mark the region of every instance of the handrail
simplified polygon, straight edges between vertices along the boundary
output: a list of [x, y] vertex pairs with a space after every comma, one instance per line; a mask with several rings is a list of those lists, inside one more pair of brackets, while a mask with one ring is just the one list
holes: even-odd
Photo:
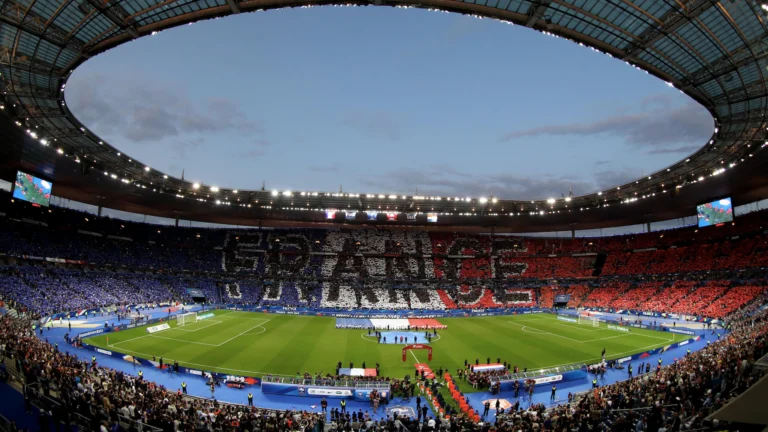
[[759, 370], [761, 371], [768, 370], [768, 354], [766, 354], [756, 361], [754, 364], [755, 369]]
[[[51, 397], [45, 395], [39, 390], [34, 387], [39, 387], [39, 383], [32, 384], [25, 384], [25, 391], [30, 397], [31, 403], [42, 410], [49, 411], [55, 411], [51, 408], [63, 406], [59, 401]], [[162, 429], [146, 424], [140, 421], [131, 419], [118, 414], [121, 423], [125, 424], [125, 429], [135, 431], [162, 432]], [[86, 430], [91, 427], [93, 423], [91, 419], [78, 413], [69, 411], [70, 419], [75, 423], [81, 426]]]
[[572, 364], [556, 367], [532, 370], [525, 372], [521, 372], [497, 376], [491, 376], [489, 380], [493, 383], [501, 381], [521, 380], [530, 379], [543, 376], [545, 375], [556, 374], [569, 371], [580, 370], [586, 367], [586, 365], [582, 363], [574, 363]]
[[5, 432], [13, 432], [12, 426], [10, 421], [4, 416], [0, 413], [0, 431]]

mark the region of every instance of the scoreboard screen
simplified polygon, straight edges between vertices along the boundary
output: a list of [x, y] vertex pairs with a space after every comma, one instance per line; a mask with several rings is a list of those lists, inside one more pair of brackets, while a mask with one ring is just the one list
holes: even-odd
[[204, 298], [206, 297], [204, 292], [200, 289], [194, 288], [187, 288], [186, 290], [190, 297], [195, 298]]
[[48, 207], [50, 200], [52, 184], [49, 182], [18, 170], [15, 182], [12, 196], [14, 198], [30, 202], [34, 206], [41, 206]]
[[568, 303], [570, 300], [571, 295], [565, 294], [555, 295], [555, 303]]
[[714, 225], [718, 225], [733, 221], [733, 212], [732, 203], [730, 198], [726, 198], [703, 204], [697, 206], [698, 228]]

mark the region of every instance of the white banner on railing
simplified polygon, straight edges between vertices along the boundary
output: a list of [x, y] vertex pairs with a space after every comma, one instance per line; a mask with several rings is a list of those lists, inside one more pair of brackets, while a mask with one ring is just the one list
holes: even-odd
[[607, 327], [608, 329], [618, 331], [625, 332], [629, 332], [631, 331], [627, 328], [619, 326], [609, 324]]
[[170, 329], [170, 328], [169, 324], [165, 323], [155, 326], [151, 326], [146, 328], [146, 331], [151, 334], [154, 333]]

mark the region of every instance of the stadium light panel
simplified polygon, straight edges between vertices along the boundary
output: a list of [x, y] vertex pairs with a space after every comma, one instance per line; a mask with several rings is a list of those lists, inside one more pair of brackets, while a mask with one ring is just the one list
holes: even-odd
[[218, 192], [219, 190], [219, 188], [215, 186], [211, 186], [213, 187], [210, 187], [211, 192]]
[[145, 166], [144, 170], [148, 172], [150, 171], [150, 167], [149, 166]]
[[486, 204], [488, 200], [486, 197], [481, 197], [479, 200], [480, 203], [482, 204]]
[[557, 201], [553, 198], [549, 198], [548, 200], [547, 198], [547, 203], [549, 204], [553, 204]]
[[279, 193], [277, 190], [273, 190], [271, 193], [271, 195], [276, 197], [277, 195], [278, 197]]
[[200, 184], [199, 183], [195, 183], [192, 185], [193, 189], [198, 189], [200, 188]]

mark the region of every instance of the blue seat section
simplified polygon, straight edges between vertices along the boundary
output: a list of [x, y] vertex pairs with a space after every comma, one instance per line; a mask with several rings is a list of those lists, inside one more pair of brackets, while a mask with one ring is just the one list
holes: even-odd
[[370, 319], [360, 318], [336, 318], [336, 327], [343, 328], [361, 328], [366, 329], [372, 326], [372, 323]]

